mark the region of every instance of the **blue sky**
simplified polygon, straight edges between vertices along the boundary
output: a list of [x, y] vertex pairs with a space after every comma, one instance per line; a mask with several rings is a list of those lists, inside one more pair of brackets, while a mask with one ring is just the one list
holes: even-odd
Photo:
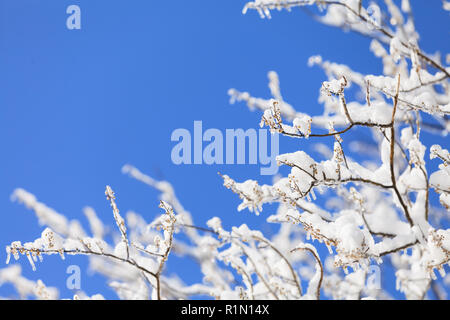
[[[60, 0], [56, 1], [0, 0], [0, 145], [2, 149], [0, 160], [0, 246], [5, 246], [14, 240], [30, 241], [39, 236], [42, 230], [33, 214], [22, 206], [10, 201], [10, 195], [15, 188], [22, 187], [33, 193], [43, 202], [72, 219], [77, 218], [86, 223], [81, 210], [86, 205], [92, 206], [106, 223], [113, 226], [112, 214], [104, 196], [105, 185], [109, 183], [117, 193], [119, 206], [123, 212], [133, 210], [140, 213], [149, 221], [159, 213], [157, 193], [141, 184], [121, 174], [121, 167], [128, 162], [154, 177], [171, 181], [183, 205], [192, 213], [197, 225], [203, 225], [212, 215], [220, 216], [227, 227], [244, 223], [267, 231], [265, 220], [271, 209], [258, 218], [246, 212], [237, 213], [238, 198], [223, 186], [217, 171], [228, 174], [238, 180], [253, 178], [265, 183], [270, 182], [270, 177], [260, 177], [258, 165], [225, 166], [175, 166], [170, 159], [172, 131], [177, 128], [193, 129], [193, 120], [202, 120], [204, 128], [256, 128], [261, 115], [241, 105], [229, 105], [228, 88], [246, 90], [257, 96], [268, 97], [267, 72], [273, 69], [279, 73], [284, 98], [299, 110], [319, 114], [322, 108], [317, 102], [318, 91], [325, 76], [320, 69], [307, 67], [307, 60], [311, 55], [320, 54], [326, 59], [346, 64], [363, 73], [380, 73], [381, 62], [368, 52], [369, 39], [316, 23], [302, 10], [274, 12], [272, 20], [261, 20], [255, 11], [242, 16], [241, 10], [246, 1], [177, 0], [169, 1], [150, 1]], [[421, 35], [420, 45], [426, 51], [450, 52], [449, 34], [450, 21], [447, 13], [441, 9], [441, 2], [412, 1], [417, 27]], [[71, 292], [64, 288], [66, 265], [75, 264], [86, 266], [86, 259], [78, 256], [65, 261], [49, 256], [33, 273], [25, 258], [20, 261], [25, 275], [33, 279], [42, 278], [46, 284], [62, 288], [62, 297], [71, 297]], [[90, 295], [100, 291], [110, 298], [116, 297], [105, 285], [102, 277], [83, 272], [82, 287]], [[66, 29], [66, 8], [72, 4], [80, 5], [82, 12], [82, 30]], [[281, 138], [281, 153], [311, 147], [305, 142]], [[198, 276], [193, 265], [183, 269], [187, 281], [193, 281]], [[176, 258], [169, 266], [169, 272], [181, 271], [180, 262]], [[0, 296], [12, 294], [11, 287], [0, 287]], [[5, 251], [0, 249], [0, 263], [6, 259]]]

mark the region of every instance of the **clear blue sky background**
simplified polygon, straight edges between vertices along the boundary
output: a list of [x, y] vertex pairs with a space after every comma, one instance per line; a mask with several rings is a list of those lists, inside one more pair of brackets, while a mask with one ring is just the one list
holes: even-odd
[[[238, 180], [253, 178], [265, 183], [270, 182], [270, 177], [260, 177], [258, 165], [232, 166], [175, 166], [170, 162], [171, 132], [178, 127], [192, 129], [194, 120], [202, 120], [204, 128], [254, 128], [258, 125], [261, 114], [249, 111], [242, 105], [229, 106], [227, 92], [230, 87], [249, 91], [257, 96], [269, 97], [266, 73], [275, 69], [279, 74], [285, 99], [299, 109], [317, 115], [322, 108], [317, 102], [318, 90], [325, 76], [318, 68], [309, 68], [306, 63], [311, 55], [320, 54], [326, 59], [346, 64], [361, 72], [380, 73], [381, 62], [368, 53], [369, 39], [318, 24], [298, 8], [292, 12], [273, 12], [273, 20], [261, 20], [255, 11], [243, 16], [240, 11], [246, 1], [187, 0], [155, 1], [54, 0], [50, 1], [0, 0], [0, 216], [0, 246], [4, 247], [13, 240], [30, 241], [39, 236], [42, 230], [33, 214], [21, 205], [11, 202], [9, 196], [16, 187], [23, 187], [36, 195], [38, 199], [72, 219], [78, 218], [87, 226], [81, 210], [86, 205], [92, 206], [106, 223], [113, 226], [112, 213], [104, 197], [105, 184], [110, 184], [117, 193], [121, 211], [134, 210], [140, 213], [149, 221], [159, 214], [157, 193], [143, 185], [121, 174], [121, 166], [129, 162], [155, 178], [168, 180], [174, 185], [182, 203], [192, 213], [197, 224], [202, 225], [213, 215], [221, 216], [227, 228], [244, 223], [270, 232], [264, 219], [274, 211], [269, 207], [260, 218], [246, 212], [236, 213], [239, 198], [223, 187], [217, 171], [229, 174]], [[427, 51], [450, 52], [448, 13], [442, 10], [440, 1], [418, 1], [412, 1], [416, 17], [416, 25], [422, 36], [420, 44]], [[62, 288], [62, 297], [69, 298], [73, 294], [65, 288], [66, 266], [73, 264], [87, 265], [86, 258], [72, 257], [64, 261], [55, 256], [49, 257], [33, 273], [25, 257], [21, 261], [25, 275], [33, 279], [42, 279], [48, 285]], [[101, 291], [109, 299], [116, 295], [107, 288], [102, 277], [83, 271], [82, 287], [89, 295]], [[200, 276], [193, 265], [174, 259], [169, 265], [169, 272], [179, 272], [189, 283]], [[82, 12], [82, 30], [66, 29], [66, 7], [71, 4], [80, 5]], [[311, 147], [306, 142], [281, 139], [281, 152]], [[11, 287], [0, 287], [0, 297], [12, 294]], [[7, 257], [3, 248], [0, 252], [0, 268]], [[386, 278], [389, 288], [395, 288], [391, 278]]]

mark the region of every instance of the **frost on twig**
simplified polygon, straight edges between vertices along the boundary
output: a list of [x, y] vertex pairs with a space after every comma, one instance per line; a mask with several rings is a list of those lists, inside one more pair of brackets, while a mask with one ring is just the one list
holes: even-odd
[[110, 203], [113, 210], [114, 218], [119, 229], [122, 239], [122, 244], [116, 246], [116, 253], [118, 253], [118, 256], [122, 257], [128, 260], [129, 258], [129, 243], [127, 235], [127, 232], [124, 219], [120, 216], [119, 210], [115, 202], [115, 196], [113, 191], [110, 186], [106, 186], [105, 194], [107, 199]]
[[[444, 210], [450, 208], [450, 176], [448, 151], [438, 145], [426, 146], [421, 137], [422, 132], [447, 136], [450, 125], [448, 116], [450, 111], [449, 70], [440, 60], [441, 54], [426, 54], [417, 43], [419, 37], [414, 24], [412, 8], [407, 0], [399, 8], [394, 1], [385, 1], [386, 13], [375, 2], [365, 7], [361, 1], [294, 1], [256, 0], [247, 3], [243, 11], [254, 9], [264, 18], [270, 18], [273, 10], [289, 10], [295, 7], [318, 7], [320, 22], [361, 33], [373, 39], [370, 48], [374, 55], [382, 60], [383, 67], [382, 74], [361, 74], [344, 65], [327, 61], [319, 56], [312, 56], [308, 62], [310, 66], [319, 65], [329, 78], [321, 86], [319, 101], [324, 106], [322, 114], [308, 115], [285, 102], [280, 92], [278, 77], [272, 70], [269, 74], [269, 86], [272, 99], [257, 98], [235, 89], [229, 91], [233, 101], [245, 101], [250, 109], [262, 110], [261, 124], [289, 138], [312, 139], [334, 137], [334, 143], [328, 147], [323, 144], [321, 150], [327, 149], [327, 160], [317, 161], [303, 149], [277, 156], [277, 163], [291, 168], [288, 176], [278, 178], [274, 185], [261, 185], [255, 180], [237, 182], [227, 175], [222, 175], [225, 187], [238, 194], [241, 200], [238, 210], [248, 209], [260, 215], [265, 204], [278, 203], [285, 209], [268, 218], [269, 222], [302, 226], [308, 237], [324, 243], [329, 247], [334, 267], [352, 268], [354, 272], [344, 278], [331, 280], [325, 273], [323, 281], [327, 292], [335, 297], [349, 296], [361, 298], [362, 286], [356, 286], [354, 291], [346, 286], [352, 277], [363, 283], [371, 260], [381, 264], [385, 256], [392, 256], [396, 262], [403, 253], [403, 262], [396, 263], [398, 287], [409, 298], [424, 298], [434, 278], [435, 269], [445, 275], [445, 265], [449, 264], [447, 242], [449, 229], [431, 225], [440, 209], [431, 202], [431, 189], [436, 190]], [[352, 150], [346, 150], [345, 143], [351, 132], [362, 132], [366, 131], [372, 138], [371, 147], [367, 142], [351, 141]], [[425, 158], [429, 149], [431, 159], [440, 159], [439, 170], [430, 173]], [[364, 164], [354, 161], [352, 155], [371, 150], [372, 159]], [[314, 203], [317, 196], [326, 192], [328, 200], [324, 208]], [[390, 24], [377, 19], [376, 13], [388, 16]], [[367, 292], [372, 299], [374, 292]]]

